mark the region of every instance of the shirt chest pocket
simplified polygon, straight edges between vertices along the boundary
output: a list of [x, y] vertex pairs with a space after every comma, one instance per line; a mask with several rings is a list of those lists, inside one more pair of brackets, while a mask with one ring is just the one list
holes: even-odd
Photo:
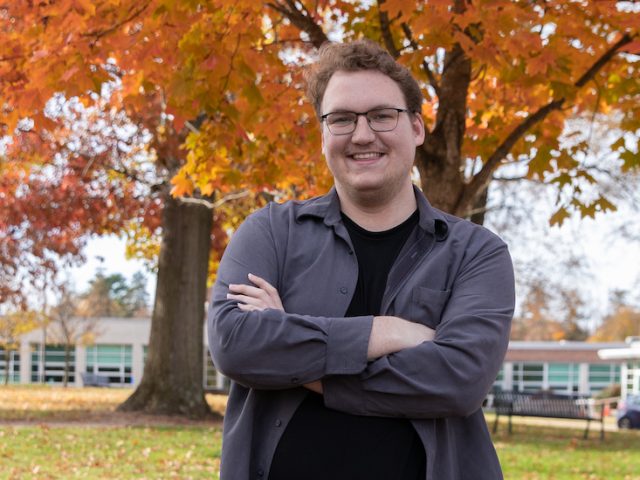
[[435, 329], [440, 322], [445, 307], [451, 294], [451, 290], [436, 290], [419, 286], [413, 288], [411, 292], [411, 299], [409, 304], [408, 320], [421, 323]]

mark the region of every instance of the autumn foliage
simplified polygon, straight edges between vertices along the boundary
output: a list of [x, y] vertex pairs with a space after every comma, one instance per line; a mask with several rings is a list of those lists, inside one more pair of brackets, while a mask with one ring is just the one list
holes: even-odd
[[[598, 189], [594, 166], [585, 164], [591, 148], [588, 131], [567, 132], [567, 119], [614, 119], [611, 146], [625, 171], [639, 168], [640, 91], [638, 9], [634, 2], [553, 0], [524, 2], [503, 0], [380, 0], [366, 3], [341, 0], [201, 0], [17, 0], [0, 5], [0, 134], [13, 137], [0, 152], [0, 300], [19, 289], [20, 259], [29, 258], [32, 275], [51, 264], [49, 257], [76, 257], [89, 233], [118, 232], [140, 246], [139, 254], [157, 254], [157, 243], [168, 230], [162, 216], [171, 194], [182, 202], [209, 207], [213, 216], [211, 243], [218, 254], [224, 247], [227, 233], [252, 209], [271, 199], [309, 196], [324, 192], [331, 183], [320, 153], [320, 127], [303, 94], [302, 69], [323, 42], [367, 37], [382, 44], [420, 80], [426, 100], [423, 111], [428, 136], [415, 157], [422, 187], [435, 207], [482, 222], [488, 184], [496, 175], [547, 182], [564, 192], [552, 221], [559, 222], [574, 211], [591, 216], [615, 207]], [[215, 270], [217, 255], [203, 259]]]
[[[4, 104], [0, 117], [5, 134], [11, 134], [25, 116], [33, 120], [31, 132], [54, 131], [59, 125], [46, 113], [45, 104], [57, 91], [88, 105], [106, 82], [116, 82], [119, 90], [110, 99], [110, 106], [123, 109], [134, 122], [148, 129], [152, 136], [149, 144], [161, 173], [170, 176], [174, 195], [200, 195], [216, 199], [243, 190], [293, 190], [294, 195], [319, 193], [328, 185], [319, 154], [318, 126], [309, 107], [303, 103], [300, 68], [314, 49], [341, 29], [344, 39], [366, 36], [381, 42], [424, 83], [424, 117], [431, 131], [417, 159], [426, 191], [441, 207], [464, 215], [499, 167], [507, 163], [524, 166], [526, 176], [548, 179], [562, 186], [595, 181], [581, 166], [580, 158], [588, 149], [588, 141], [564, 145], [559, 142], [567, 117], [623, 112], [616, 147], [626, 169], [638, 167], [637, 147], [623, 136], [640, 128], [637, 73], [638, 16], [621, 2], [587, 1], [583, 2], [437, 1], [422, 2], [385, 0], [369, 6], [342, 1], [290, 2], [282, 0], [270, 2], [209, 0], [200, 2], [108, 0], [98, 1], [67, 0], [51, 2], [17, 1], [1, 8], [3, 43], [0, 47], [0, 87]], [[572, 207], [588, 214], [612, 207], [603, 196], [585, 204], [576, 196]], [[57, 146], [44, 141], [37, 148], [44, 164]], [[6, 162], [2, 168], [15, 176], [26, 167]], [[572, 205], [561, 205], [560, 218]], [[451, 193], [439, 193], [442, 185]]]

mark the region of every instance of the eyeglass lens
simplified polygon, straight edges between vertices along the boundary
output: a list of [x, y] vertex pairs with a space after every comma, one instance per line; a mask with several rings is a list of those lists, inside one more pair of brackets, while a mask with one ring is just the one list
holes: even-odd
[[325, 120], [330, 132], [334, 134], [345, 134], [352, 133], [356, 127], [358, 116], [363, 115], [367, 118], [367, 122], [372, 130], [379, 132], [392, 131], [398, 124], [399, 110], [390, 108], [372, 110], [364, 113], [346, 112], [337, 112], [328, 114], [325, 118]]

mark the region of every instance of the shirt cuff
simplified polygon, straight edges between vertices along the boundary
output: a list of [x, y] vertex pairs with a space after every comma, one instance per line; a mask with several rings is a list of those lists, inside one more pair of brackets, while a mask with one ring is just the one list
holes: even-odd
[[373, 321], [373, 316], [334, 318], [329, 326], [327, 342], [325, 375], [348, 375], [360, 373], [366, 368], [368, 347]]
[[333, 376], [323, 378], [322, 382], [324, 405], [328, 408], [351, 414], [360, 415], [366, 414], [365, 401], [365, 397], [361, 382], [358, 377], [350, 376]]

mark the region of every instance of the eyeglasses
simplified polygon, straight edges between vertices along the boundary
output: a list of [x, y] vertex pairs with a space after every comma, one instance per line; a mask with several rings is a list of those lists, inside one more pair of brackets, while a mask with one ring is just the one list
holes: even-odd
[[376, 132], [386, 132], [394, 130], [398, 123], [398, 117], [401, 112], [410, 112], [406, 109], [396, 108], [378, 108], [364, 112], [348, 112], [350, 111], [328, 113], [321, 116], [321, 121], [324, 121], [331, 134], [336, 135], [345, 135], [353, 133], [355, 130], [359, 116], [365, 116], [368, 124], [371, 129]]

